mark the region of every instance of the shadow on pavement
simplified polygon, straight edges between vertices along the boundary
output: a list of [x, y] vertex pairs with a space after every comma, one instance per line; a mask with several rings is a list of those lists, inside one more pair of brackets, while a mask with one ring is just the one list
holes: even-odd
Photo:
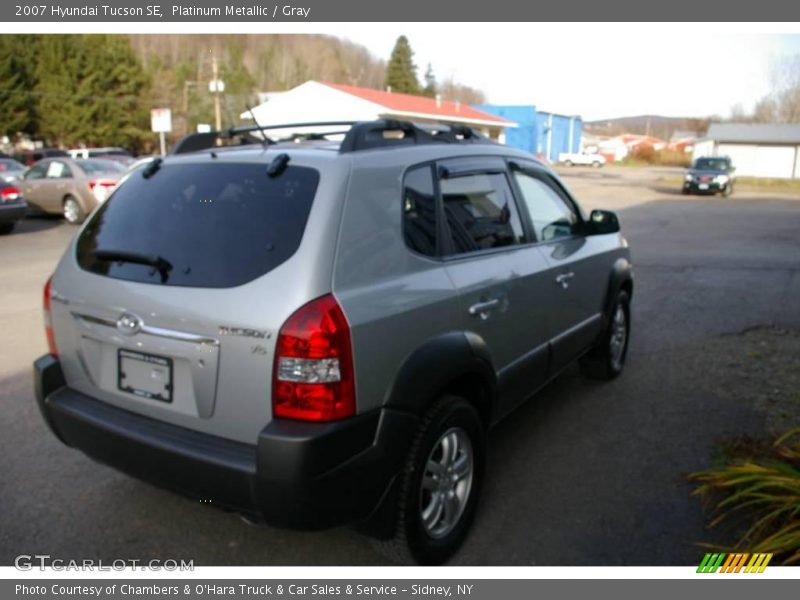
[[18, 223], [12, 233], [12, 235], [35, 233], [55, 228], [65, 223], [63, 219], [60, 215], [53, 215], [37, 214], [35, 215], [28, 215]]

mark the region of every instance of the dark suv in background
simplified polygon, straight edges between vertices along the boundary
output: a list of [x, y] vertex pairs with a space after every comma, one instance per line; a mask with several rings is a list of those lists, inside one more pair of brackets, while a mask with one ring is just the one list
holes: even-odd
[[735, 169], [729, 157], [701, 157], [696, 159], [692, 165], [685, 174], [682, 192], [683, 194], [698, 193], [720, 193], [724, 196], [729, 196], [733, 193], [735, 180]]

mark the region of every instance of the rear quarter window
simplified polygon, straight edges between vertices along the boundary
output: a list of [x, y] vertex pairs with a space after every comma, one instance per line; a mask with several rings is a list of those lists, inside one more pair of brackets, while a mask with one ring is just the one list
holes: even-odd
[[[291, 257], [299, 247], [319, 181], [319, 172], [309, 167], [290, 166], [278, 176], [269, 178], [266, 164], [218, 163], [164, 165], [148, 179], [144, 178], [141, 171], [134, 172], [98, 210], [82, 232], [77, 243], [77, 261], [84, 270], [114, 278], [163, 285], [221, 288], [241, 285], [267, 273]], [[166, 275], [151, 266], [122, 261], [101, 260], [93, 253], [98, 250], [154, 256], [167, 261], [171, 267]]]

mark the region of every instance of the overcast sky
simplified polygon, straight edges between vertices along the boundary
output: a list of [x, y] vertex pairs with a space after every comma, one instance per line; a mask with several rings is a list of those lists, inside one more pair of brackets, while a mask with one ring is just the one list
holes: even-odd
[[740, 102], [747, 110], [770, 89], [771, 66], [778, 57], [800, 53], [800, 34], [773, 34], [708, 32], [708, 26], [569, 24], [398, 24], [386, 23], [351, 27], [344, 37], [366, 46], [376, 55], [387, 59], [398, 35], [404, 34], [409, 38], [421, 78], [429, 61], [439, 79], [452, 75], [457, 81], [482, 89], [493, 104], [533, 104], [542, 110], [580, 115], [587, 120], [643, 114], [674, 116], [728, 115], [732, 106]]

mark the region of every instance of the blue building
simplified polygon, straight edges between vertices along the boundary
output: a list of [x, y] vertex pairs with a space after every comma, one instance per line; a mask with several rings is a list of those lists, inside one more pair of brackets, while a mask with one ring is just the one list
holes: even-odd
[[517, 123], [518, 127], [505, 129], [505, 143], [510, 146], [524, 150], [556, 163], [561, 152], [580, 152], [583, 122], [579, 116], [570, 116], [539, 111], [533, 105], [476, 105], [475, 108]]

